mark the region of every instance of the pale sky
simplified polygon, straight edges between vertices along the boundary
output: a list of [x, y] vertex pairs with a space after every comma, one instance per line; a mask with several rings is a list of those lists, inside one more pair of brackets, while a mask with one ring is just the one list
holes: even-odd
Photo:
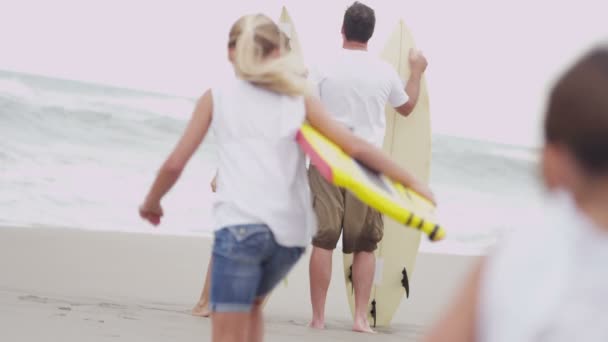
[[[242, 14], [261, 11], [277, 19], [282, 5], [286, 5], [296, 25], [307, 62], [322, 61], [325, 52], [340, 47], [340, 28], [343, 11], [352, 0], [304, 1], [300, 0], [218, 1], [189, 0], [0, 0], [0, 68], [195, 97], [230, 72], [225, 57], [226, 36], [230, 25]], [[367, 4], [376, 9], [377, 27], [371, 42], [371, 51], [378, 54], [400, 18], [404, 19], [429, 61], [428, 79], [434, 132], [514, 144], [535, 145], [539, 142], [540, 123], [547, 87], [560, 70], [592, 44], [608, 37], [608, 2], [603, 0], [562, 1], [558, 0], [531, 0], [492, 1], [474, 0], [452, 1], [448, 0], [398, 1], [366, 0]]]

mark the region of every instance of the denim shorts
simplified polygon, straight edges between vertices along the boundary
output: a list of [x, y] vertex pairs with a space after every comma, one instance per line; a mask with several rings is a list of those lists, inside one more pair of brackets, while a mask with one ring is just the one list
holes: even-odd
[[278, 244], [268, 226], [260, 224], [226, 227], [216, 232], [213, 249], [210, 300], [210, 307], [213, 312], [249, 312], [255, 300], [269, 294], [272, 290], [288, 273], [304, 252], [304, 247], [285, 247]]

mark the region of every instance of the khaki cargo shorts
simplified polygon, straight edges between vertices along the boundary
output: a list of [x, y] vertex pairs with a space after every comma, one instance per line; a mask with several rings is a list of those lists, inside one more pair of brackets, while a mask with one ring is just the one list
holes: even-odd
[[364, 252], [374, 252], [383, 236], [383, 222], [382, 215], [376, 210], [368, 206], [344, 189], [335, 186], [324, 179], [315, 167], [311, 165], [308, 172], [309, 181], [313, 199], [313, 206], [318, 222], [318, 233], [313, 239], [314, 246], [328, 250], [334, 250], [343, 230], [343, 253]]

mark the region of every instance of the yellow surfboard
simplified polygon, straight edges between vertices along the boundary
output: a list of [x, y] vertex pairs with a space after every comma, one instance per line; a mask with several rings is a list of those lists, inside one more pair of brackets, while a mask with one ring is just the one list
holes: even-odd
[[344, 188], [355, 195], [359, 199], [404, 226], [416, 229], [426, 234], [431, 241], [439, 241], [445, 237], [445, 230], [433, 220], [434, 205], [411, 189], [407, 188], [384, 175], [373, 171], [349, 156], [336, 145], [308, 124], [304, 124], [298, 133], [297, 138], [298, 142], [322, 176], [329, 182], [337, 186]]
[[[369, 318], [372, 326], [385, 326], [389, 325], [403, 298], [411, 296], [409, 284], [413, 273], [420, 242], [421, 232], [413, 229], [405, 229], [398, 222], [384, 217], [384, 236], [376, 251], [376, 269], [369, 307]], [[431, 131], [428, 93], [425, 81], [423, 77], [418, 104], [408, 118], [403, 117], [391, 108], [386, 109], [387, 126], [384, 144], [384, 149], [400, 165], [410, 170], [420, 179], [428, 183], [430, 175], [431, 151]], [[382, 53], [382, 58], [394, 66], [403, 80], [407, 80], [410, 74], [409, 63], [409, 50], [415, 47], [412, 35], [402, 20], [401, 20], [391, 35]], [[344, 254], [344, 273], [348, 298], [351, 310], [354, 314], [354, 293], [351, 280], [352, 254]], [[432, 213], [430, 213], [428, 219], [432, 221]]]

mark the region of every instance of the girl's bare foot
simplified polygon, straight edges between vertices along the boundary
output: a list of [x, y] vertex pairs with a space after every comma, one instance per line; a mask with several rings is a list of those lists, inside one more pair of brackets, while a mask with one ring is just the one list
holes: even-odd
[[325, 326], [323, 321], [314, 320], [310, 322], [308, 326], [310, 328], [317, 329], [321, 329], [319, 330], [325, 329]]
[[193, 316], [204, 317], [209, 317], [211, 313], [206, 302], [198, 302], [192, 310], [191, 312]]

